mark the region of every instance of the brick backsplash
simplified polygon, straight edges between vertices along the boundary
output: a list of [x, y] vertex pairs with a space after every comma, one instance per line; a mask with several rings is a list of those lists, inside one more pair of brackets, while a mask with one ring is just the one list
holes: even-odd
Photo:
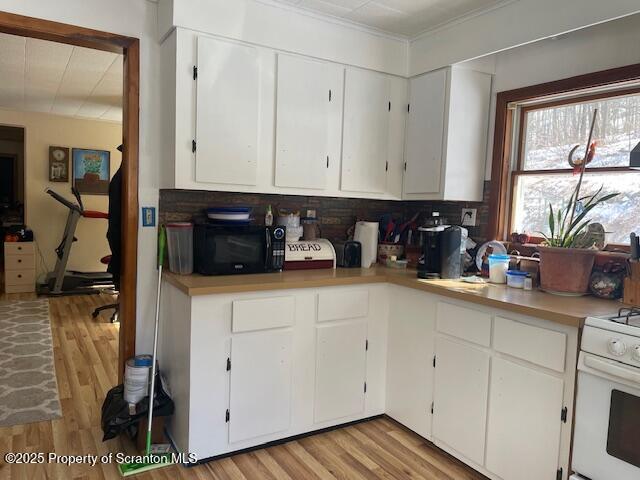
[[160, 191], [159, 212], [159, 219], [161, 223], [176, 221], [187, 221], [197, 218], [204, 218], [204, 210], [209, 207], [240, 206], [252, 207], [256, 224], [263, 224], [267, 205], [272, 205], [275, 214], [278, 209], [299, 210], [304, 217], [308, 208], [316, 211], [323, 237], [333, 241], [345, 239], [348, 228], [358, 220], [377, 221], [383, 214], [390, 213], [397, 219], [404, 221], [412, 217], [416, 212], [420, 213], [420, 223], [434, 211], [438, 211], [453, 224], [460, 224], [461, 208], [478, 208], [478, 226], [469, 228], [470, 236], [478, 241], [485, 241], [489, 217], [488, 206], [489, 182], [485, 182], [483, 202], [392, 201], [348, 198], [263, 194], [253, 194], [229, 192], [166, 189]]

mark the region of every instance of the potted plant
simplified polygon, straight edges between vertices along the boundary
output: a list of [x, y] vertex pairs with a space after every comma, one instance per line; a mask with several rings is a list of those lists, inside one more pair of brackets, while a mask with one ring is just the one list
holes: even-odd
[[586, 167], [595, 154], [595, 144], [590, 143], [597, 113], [597, 108], [593, 116], [585, 157], [577, 162], [573, 162], [572, 155], [576, 148], [575, 146], [569, 155], [569, 164], [580, 171], [579, 180], [566, 206], [554, 211], [550, 202], [548, 221], [549, 234], [541, 233], [545, 239], [542, 245], [538, 247], [540, 254], [540, 278], [542, 290], [552, 293], [570, 295], [585, 295], [589, 288], [589, 281], [598, 249], [596, 245], [599, 235], [604, 242], [604, 229], [598, 224], [593, 223], [588, 215], [597, 206], [619, 195], [619, 193], [602, 194], [603, 185], [594, 194], [581, 197], [580, 192]]

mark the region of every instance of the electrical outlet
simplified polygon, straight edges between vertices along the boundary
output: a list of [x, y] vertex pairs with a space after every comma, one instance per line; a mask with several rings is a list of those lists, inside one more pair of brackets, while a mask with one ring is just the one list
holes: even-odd
[[306, 215], [307, 218], [316, 218], [316, 210], [314, 209], [308, 209]]
[[156, 222], [155, 207], [142, 207], [142, 227], [154, 227]]
[[476, 226], [477, 214], [477, 209], [473, 208], [463, 208], [461, 214], [462, 226]]

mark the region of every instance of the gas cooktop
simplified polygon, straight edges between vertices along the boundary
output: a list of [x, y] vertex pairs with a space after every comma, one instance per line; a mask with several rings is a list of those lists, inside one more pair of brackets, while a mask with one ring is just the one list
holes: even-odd
[[635, 327], [640, 328], [640, 308], [636, 307], [621, 307], [616, 314], [610, 316], [600, 317], [607, 320], [621, 324], [627, 325]]

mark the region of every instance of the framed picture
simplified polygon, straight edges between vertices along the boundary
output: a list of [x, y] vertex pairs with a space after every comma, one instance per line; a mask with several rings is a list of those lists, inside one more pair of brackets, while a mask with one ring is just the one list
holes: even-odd
[[54, 182], [69, 182], [69, 147], [51, 146], [49, 148], [49, 181]]
[[72, 150], [73, 174], [73, 186], [76, 187], [81, 194], [107, 195], [110, 177], [110, 151], [74, 148]]

